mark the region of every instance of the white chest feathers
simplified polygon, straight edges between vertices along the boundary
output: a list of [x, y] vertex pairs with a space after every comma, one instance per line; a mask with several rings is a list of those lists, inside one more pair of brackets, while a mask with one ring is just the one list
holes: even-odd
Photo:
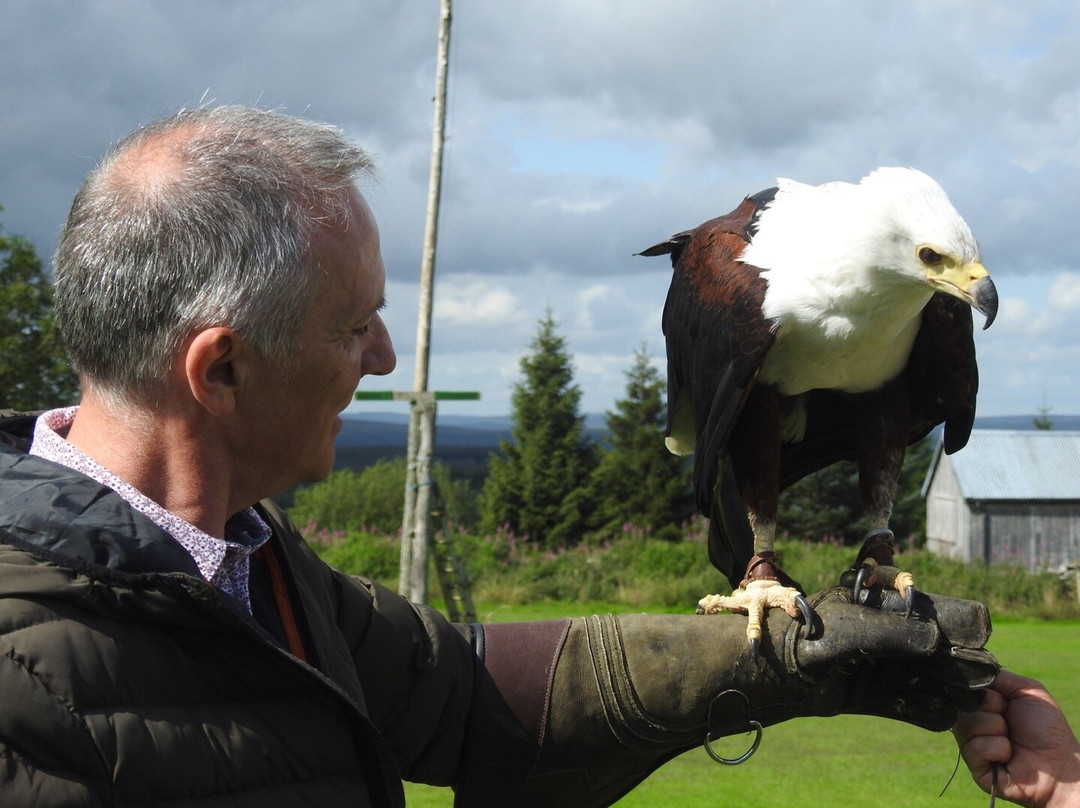
[[862, 393], [879, 387], [903, 370], [922, 321], [922, 312], [933, 293], [926, 267], [918, 256], [921, 245], [933, 245], [936, 252], [966, 261], [977, 260], [978, 252], [972, 235], [939, 186], [923, 173], [910, 169], [882, 168], [855, 184], [835, 183], [813, 186], [780, 179], [776, 196], [758, 215], [756, 231], [739, 260], [759, 269], [768, 284], [762, 310], [774, 325], [776, 339], [758, 378], [779, 388], [784, 395], [795, 395], [816, 388]]
[[783, 395], [795, 395], [814, 389], [829, 389], [857, 393], [876, 389], [899, 374], [905, 366], [921, 323], [921, 313], [931, 295], [929, 291], [902, 287], [869, 293], [865, 287], [841, 292], [827, 284], [811, 284], [770, 286], [766, 293], [763, 310], [774, 323], [776, 338], [759, 374], [759, 381], [776, 386]]

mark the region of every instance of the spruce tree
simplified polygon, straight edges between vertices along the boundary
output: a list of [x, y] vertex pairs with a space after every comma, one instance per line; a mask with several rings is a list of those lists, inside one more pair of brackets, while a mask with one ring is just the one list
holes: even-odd
[[580, 541], [587, 527], [592, 510], [588, 481], [596, 462], [596, 451], [584, 432], [584, 422], [578, 411], [581, 393], [573, 380], [573, 372], [565, 340], [557, 334], [552, 312], [548, 310], [527, 353], [520, 361], [523, 380], [515, 385], [512, 396], [513, 420], [512, 441], [502, 441], [501, 456], [492, 455], [489, 476], [484, 487], [484, 526], [489, 530], [506, 527], [515, 534], [548, 549], [570, 546]]
[[677, 538], [679, 526], [693, 514], [691, 467], [684, 458], [671, 454], [664, 443], [666, 424], [665, 383], [651, 363], [644, 345], [634, 355], [633, 364], [626, 373], [626, 394], [607, 415], [610, 448], [603, 453], [593, 478], [597, 526], [608, 533], [614, 533], [629, 525]]
[[78, 399], [78, 380], [68, 362], [54, 322], [53, 286], [31, 243], [20, 236], [7, 236], [0, 232], [0, 370], [0, 408], [23, 410], [47, 409], [76, 403]]
[[1032, 423], [1035, 428], [1039, 430], [1046, 431], [1051, 430], [1053, 426], [1053, 421], [1050, 415], [1051, 409], [1046, 402], [1046, 395], [1044, 390], [1043, 401], [1043, 405], [1037, 409], [1038, 414], [1032, 418]]

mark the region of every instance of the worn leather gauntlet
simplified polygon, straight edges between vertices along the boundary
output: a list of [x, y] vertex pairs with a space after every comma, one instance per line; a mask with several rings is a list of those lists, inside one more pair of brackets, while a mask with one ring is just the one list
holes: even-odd
[[938, 731], [949, 728], [959, 710], [974, 709], [997, 672], [997, 662], [983, 647], [991, 632], [988, 612], [981, 603], [920, 593], [910, 618], [899, 596], [870, 592], [873, 603], [853, 605], [849, 588], [835, 588], [809, 598], [818, 618], [810, 628], [775, 609], [769, 612], [758, 658], [753, 658], [745, 636], [745, 618], [734, 615], [620, 615], [530, 624], [491, 625], [480, 631], [485, 664], [476, 688], [469, 746], [460, 771], [457, 806], [601, 806], [613, 803], [663, 762], [705, 740], [802, 716], [850, 713], [886, 716]]

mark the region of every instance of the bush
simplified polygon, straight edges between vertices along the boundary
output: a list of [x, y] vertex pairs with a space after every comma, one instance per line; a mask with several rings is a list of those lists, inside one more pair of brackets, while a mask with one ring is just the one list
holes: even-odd
[[[729, 593], [732, 587], [708, 562], [704, 540], [704, 523], [696, 519], [684, 527], [682, 541], [667, 541], [641, 529], [627, 527], [618, 537], [592, 536], [577, 547], [546, 550], [503, 529], [485, 537], [457, 529], [453, 539], [473, 582], [473, 601], [519, 604], [548, 600], [575, 602], [600, 601], [635, 608], [667, 609], [678, 612], [692, 612], [700, 598], [709, 593]], [[942, 558], [922, 549], [898, 553], [898, 565], [913, 572], [920, 590], [987, 602], [994, 617], [1080, 618], [1074, 579], [1047, 573], [1031, 574], [1018, 567], [1006, 565], [989, 567]], [[399, 544], [396, 540], [361, 531], [334, 534], [317, 530], [305, 533], [323, 559], [349, 573], [373, 577], [393, 587], [397, 580]], [[778, 541], [784, 568], [811, 593], [837, 584], [841, 573], [853, 564], [856, 550], [836, 540], [832, 542]]]
[[399, 575], [400, 542], [394, 538], [357, 530], [331, 532], [310, 524], [303, 532], [309, 543], [326, 563], [349, 574], [359, 575], [376, 580], [395, 589]]
[[358, 473], [350, 469], [337, 470], [321, 482], [297, 491], [288, 515], [298, 524], [312, 523], [327, 530], [340, 531], [359, 529], [383, 533], [396, 534], [401, 528], [404, 498], [405, 464], [403, 459], [379, 461]]
[[[337, 470], [322, 481], [296, 491], [293, 503], [287, 511], [296, 524], [312, 523], [321, 528], [334, 531], [360, 530], [398, 535], [403, 518], [406, 465], [404, 458], [382, 459], [358, 473], [350, 469]], [[452, 479], [449, 469], [441, 463], [436, 463], [432, 473], [445, 506], [437, 516], [436, 522], [447, 520], [457, 523], [474, 524], [478, 515], [477, 494], [466, 481]]]

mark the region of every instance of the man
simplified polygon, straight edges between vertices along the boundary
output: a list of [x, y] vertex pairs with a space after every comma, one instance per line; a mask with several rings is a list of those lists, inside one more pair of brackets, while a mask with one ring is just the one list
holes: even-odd
[[353, 180], [370, 169], [368, 158], [329, 127], [253, 108], [193, 110], [152, 124], [119, 142], [78, 191], [56, 253], [57, 320], [82, 383], [81, 406], [0, 422], [0, 752], [0, 805], [399, 805], [402, 778], [454, 786], [460, 805], [608, 805], [673, 754], [719, 737], [802, 715], [865, 711], [943, 730], [954, 722], [957, 705], [973, 708], [997, 667], [983, 648], [990, 626], [979, 604], [947, 599], [920, 602], [920, 617], [905, 619], [890, 601], [871, 609], [834, 590], [814, 598], [821, 624], [806, 628], [782, 615], [769, 619], [759, 660], [747, 657], [740, 617], [627, 616], [504, 626], [457, 626], [373, 583], [351, 578], [324, 566], [267, 496], [330, 472], [340, 413], [363, 375], [389, 373], [396, 359], [381, 317], [385, 278], [376, 224]]

